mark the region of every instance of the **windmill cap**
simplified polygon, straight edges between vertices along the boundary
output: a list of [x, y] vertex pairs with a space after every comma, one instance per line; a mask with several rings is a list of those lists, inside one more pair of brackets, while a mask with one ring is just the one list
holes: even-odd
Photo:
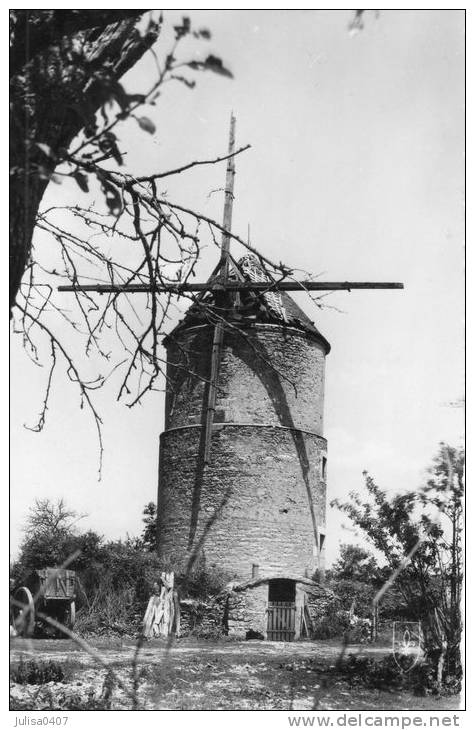
[[[283, 327], [290, 327], [302, 331], [321, 343], [327, 355], [331, 348], [330, 344], [327, 340], [319, 331], [313, 322], [290, 296], [284, 291], [277, 291], [261, 292], [253, 290], [241, 290], [238, 296], [234, 294], [234, 305], [229, 310], [229, 318], [239, 318], [239, 326], [243, 327], [255, 324], [277, 324]], [[274, 279], [268, 274], [257, 256], [249, 254], [236, 261], [230, 260], [228, 278], [231, 282], [237, 280], [258, 283], [274, 283]], [[209, 310], [215, 303], [215, 294], [210, 289], [200, 302], [195, 302], [189, 309], [170, 335], [186, 328], [207, 324], [213, 324], [213, 317], [209, 315]], [[219, 272], [208, 279], [210, 284], [214, 281], [219, 281]], [[168, 340], [168, 336], [163, 339], [166, 346]]]
[[[284, 291], [273, 291], [259, 294], [252, 292], [252, 295], [257, 297], [263, 302], [269, 317], [272, 321], [278, 320], [282, 324], [301, 329], [315, 336], [324, 344], [327, 355], [331, 348], [330, 344], [317, 328], [314, 323], [305, 313], [288, 293]], [[251, 253], [238, 260], [238, 266], [247, 281], [264, 283], [273, 281], [258, 258]]]

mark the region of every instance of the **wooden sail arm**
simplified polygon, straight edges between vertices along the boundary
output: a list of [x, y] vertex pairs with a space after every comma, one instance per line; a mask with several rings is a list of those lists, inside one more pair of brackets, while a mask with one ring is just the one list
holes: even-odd
[[256, 282], [244, 281], [234, 281], [228, 280], [219, 282], [215, 281], [202, 283], [198, 282], [189, 282], [182, 284], [159, 285], [155, 284], [136, 284], [120, 285], [106, 284], [62, 285], [58, 286], [58, 291], [67, 292], [95, 292], [100, 294], [113, 293], [174, 293], [178, 295], [185, 292], [221, 291], [233, 292], [246, 291], [266, 292], [275, 291], [344, 291], [378, 289], [382, 290], [404, 289], [404, 284], [400, 282], [361, 282], [351, 281], [329, 282], [321, 281], [317, 282], [307, 281]]

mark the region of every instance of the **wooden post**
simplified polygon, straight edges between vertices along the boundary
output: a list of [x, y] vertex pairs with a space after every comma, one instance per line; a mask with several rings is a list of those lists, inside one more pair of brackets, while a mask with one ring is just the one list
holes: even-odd
[[[215, 325], [211, 358], [210, 379], [205, 425], [204, 448], [203, 460], [205, 464], [209, 464], [213, 422], [216, 407], [217, 389], [221, 353], [224, 336], [224, 325], [222, 320]], [[234, 157], [230, 157], [227, 164], [223, 221], [223, 227], [227, 232], [231, 232], [234, 192], [234, 180], [235, 170]], [[221, 269], [219, 278], [225, 285], [228, 281], [229, 269], [230, 238], [229, 234], [223, 232], [220, 263]], [[229, 141], [229, 154], [234, 153], [235, 141], [235, 124], [236, 120], [232, 112], [231, 114]]]
[[[225, 196], [223, 218], [223, 227], [226, 232], [230, 232], [232, 224], [232, 214], [234, 195], [234, 184], [235, 168], [234, 157], [230, 157], [227, 164], [225, 188]], [[228, 277], [229, 265], [230, 238], [229, 234], [223, 232], [222, 238], [221, 257], [223, 279], [226, 281]], [[235, 126], [236, 120], [233, 113], [231, 113], [228, 154], [233, 155], [235, 148]]]
[[379, 631], [379, 604], [376, 600], [373, 604], [372, 618], [371, 631], [371, 641], [374, 642], [377, 640]]
[[205, 465], [209, 463], [212, 429], [216, 407], [217, 389], [219, 370], [219, 362], [224, 335], [224, 325], [220, 321], [215, 327], [213, 341], [211, 358], [210, 379], [207, 408], [205, 425], [204, 454], [203, 458]]

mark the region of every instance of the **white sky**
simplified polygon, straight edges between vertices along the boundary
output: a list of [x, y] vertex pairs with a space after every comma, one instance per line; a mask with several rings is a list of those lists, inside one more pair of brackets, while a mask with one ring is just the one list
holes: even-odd
[[[236, 112], [238, 145], [251, 143], [252, 149], [238, 157], [233, 230], [245, 239], [249, 222], [252, 243], [266, 255], [331, 279], [404, 281], [405, 291], [336, 293], [327, 299], [335, 309], [317, 310], [300, 294], [298, 300], [333, 346], [327, 361], [325, 432], [329, 447], [328, 483], [329, 499], [362, 487], [361, 471], [368, 470], [382, 487], [395, 491], [418, 487], [440, 439], [459, 446], [463, 432], [463, 410], [446, 406], [463, 395], [464, 133], [464, 16], [462, 11], [382, 11], [378, 20], [368, 13], [363, 32], [351, 38], [347, 32], [350, 11], [227, 11], [190, 11], [193, 25], [210, 27], [213, 41], [191, 46], [222, 57], [235, 76], [234, 80], [199, 73], [195, 90], [170, 85], [147, 115], [158, 125], [154, 139], [128, 123], [121, 136], [129, 170], [143, 175], [226, 152], [230, 109]], [[22, 428], [34, 422], [41, 407], [47, 371], [30, 364], [16, 336], [11, 351], [12, 442], [11, 517], [13, 551], [18, 547], [21, 523], [35, 497], [65, 498], [68, 505], [89, 515], [82, 525], [110, 537], [140, 534], [142, 507], [157, 496], [158, 436], [163, 427], [163, 396], [155, 393], [133, 411], [115, 401], [115, 390], [102, 391], [96, 399], [104, 421], [105, 454], [103, 480], [97, 481], [97, 440], [90, 414], [80, 409], [77, 392], [58, 367], [45, 430], [38, 435]], [[165, 184], [172, 198], [220, 219], [222, 196], [207, 194], [224, 184], [224, 165], [194, 170]], [[328, 563], [336, 556], [339, 540], [349, 541], [349, 533], [341, 529], [342, 516], [329, 509], [327, 531]], [[145, 59], [128, 75], [127, 87], [136, 91], [152, 79], [154, 63]], [[200, 273], [206, 277], [216, 260], [216, 252], [207, 250]], [[69, 193], [55, 185], [44, 205]], [[180, 18], [176, 11], [164, 13], [168, 23]], [[159, 56], [166, 54], [166, 37], [157, 46]]]

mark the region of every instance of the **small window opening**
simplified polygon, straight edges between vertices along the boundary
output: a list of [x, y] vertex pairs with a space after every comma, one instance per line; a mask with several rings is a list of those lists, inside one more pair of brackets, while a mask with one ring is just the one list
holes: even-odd
[[226, 421], [226, 418], [225, 409], [221, 408], [217, 408], [215, 409], [214, 418], [214, 422], [217, 423], [222, 423]]
[[259, 575], [259, 565], [257, 564], [252, 564], [252, 578], [257, 578]]
[[322, 479], [326, 479], [327, 463], [327, 457], [323, 456], [322, 458], [321, 467], [321, 477]]
[[319, 550], [322, 551], [324, 546], [325, 541], [325, 537], [326, 537], [324, 532], [320, 531], [319, 536]]

